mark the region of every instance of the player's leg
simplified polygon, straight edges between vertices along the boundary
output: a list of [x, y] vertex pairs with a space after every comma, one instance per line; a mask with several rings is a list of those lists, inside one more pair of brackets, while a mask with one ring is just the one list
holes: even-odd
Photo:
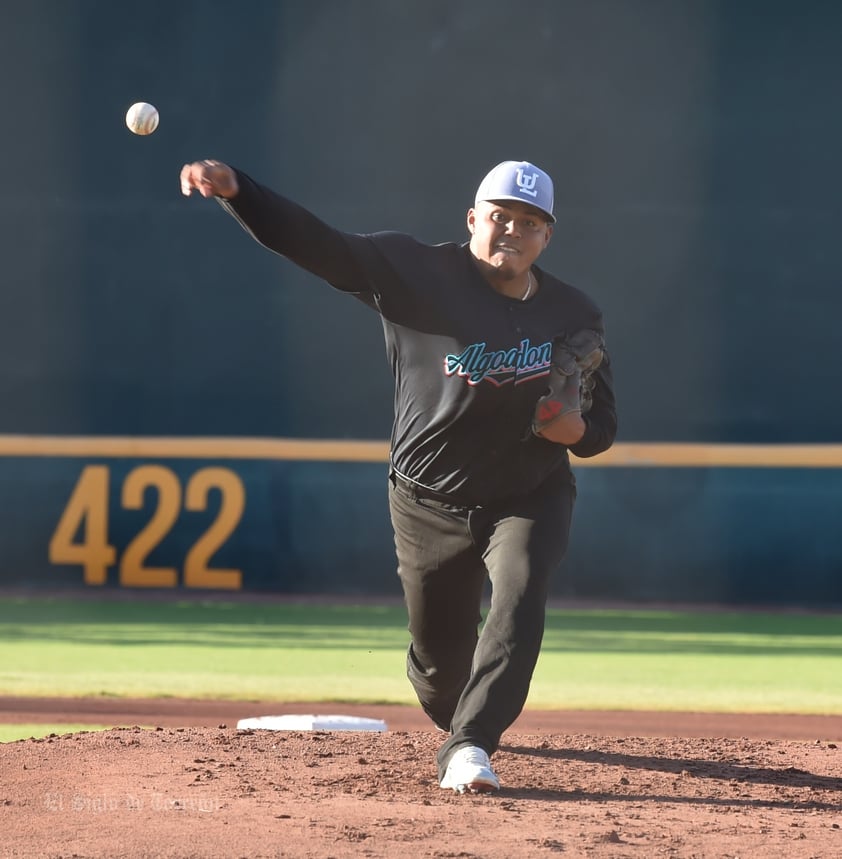
[[525, 703], [543, 637], [546, 601], [551, 577], [560, 564], [567, 549], [569, 530], [576, 488], [566, 485], [548, 485], [529, 498], [521, 500], [498, 516], [472, 522], [478, 541], [484, 541], [484, 556], [492, 584], [492, 600], [475, 652], [472, 673], [461, 697], [451, 724], [452, 735], [438, 754], [439, 770], [442, 775], [453, 752], [463, 746], [476, 746], [491, 754], [497, 749], [501, 735], [516, 719]]
[[486, 572], [479, 550], [474, 546], [467, 524], [467, 510], [411, 497], [390, 482], [389, 497], [399, 572], [406, 602], [411, 640], [407, 656], [407, 674], [423, 709], [440, 728], [449, 731], [453, 714], [470, 674], [480, 619], [480, 607]]

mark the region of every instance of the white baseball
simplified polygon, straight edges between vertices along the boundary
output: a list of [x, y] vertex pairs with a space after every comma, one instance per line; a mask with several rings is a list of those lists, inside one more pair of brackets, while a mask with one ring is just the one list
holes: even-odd
[[139, 102], [132, 105], [128, 110], [126, 116], [126, 125], [134, 134], [141, 135], [148, 135], [154, 132], [158, 126], [159, 122], [159, 114], [156, 108], [151, 104], [144, 102]]

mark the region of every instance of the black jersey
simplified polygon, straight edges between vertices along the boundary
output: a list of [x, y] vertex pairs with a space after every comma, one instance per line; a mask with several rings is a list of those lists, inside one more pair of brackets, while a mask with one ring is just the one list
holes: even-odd
[[[391, 465], [404, 477], [466, 505], [485, 505], [527, 493], [549, 478], [572, 481], [567, 447], [534, 436], [529, 429], [536, 402], [545, 389], [554, 337], [586, 328], [604, 332], [601, 311], [586, 294], [532, 266], [541, 289], [525, 302], [496, 293], [480, 273], [467, 244], [447, 243], [430, 246], [402, 233], [349, 234], [331, 227], [303, 208], [237, 172], [240, 190], [233, 200], [221, 202], [259, 242], [375, 309], [382, 317], [388, 358], [395, 378], [395, 416], [391, 438]], [[584, 417], [587, 429], [581, 441], [569, 449], [579, 457], [594, 456], [610, 447], [617, 431], [610, 363], [607, 357], [596, 374], [592, 408]]]

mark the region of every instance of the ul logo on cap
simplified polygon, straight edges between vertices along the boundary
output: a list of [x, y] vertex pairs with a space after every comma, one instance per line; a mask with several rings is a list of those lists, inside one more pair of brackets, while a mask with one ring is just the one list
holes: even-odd
[[525, 175], [522, 168], [518, 168], [516, 171], [517, 179], [517, 184], [521, 192], [528, 194], [533, 197], [536, 197], [538, 192], [536, 188], [538, 177], [538, 173], [534, 173], [528, 176]]

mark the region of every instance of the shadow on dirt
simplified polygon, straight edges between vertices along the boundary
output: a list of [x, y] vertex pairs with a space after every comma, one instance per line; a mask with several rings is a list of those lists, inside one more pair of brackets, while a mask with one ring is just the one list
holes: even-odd
[[[500, 750], [513, 754], [553, 760], [582, 762], [602, 766], [613, 766], [634, 770], [645, 770], [676, 775], [681, 778], [712, 779], [738, 785], [764, 784], [778, 787], [840, 792], [840, 802], [835, 804], [784, 801], [760, 804], [790, 807], [804, 807], [842, 810], [842, 778], [816, 774], [790, 766], [780, 768], [730, 761], [705, 760], [696, 758], [668, 757], [576, 749], [547, 749], [518, 746], [501, 746]], [[740, 798], [728, 798], [721, 801], [727, 804], [740, 804]], [[639, 798], [661, 800], [665, 798], [646, 795]], [[582, 798], [584, 793], [578, 792], [575, 796]], [[564, 792], [558, 792], [561, 797], [568, 795]], [[542, 791], [530, 791], [534, 795]], [[632, 798], [624, 794], [625, 799]], [[753, 801], [744, 804], [751, 805]]]

